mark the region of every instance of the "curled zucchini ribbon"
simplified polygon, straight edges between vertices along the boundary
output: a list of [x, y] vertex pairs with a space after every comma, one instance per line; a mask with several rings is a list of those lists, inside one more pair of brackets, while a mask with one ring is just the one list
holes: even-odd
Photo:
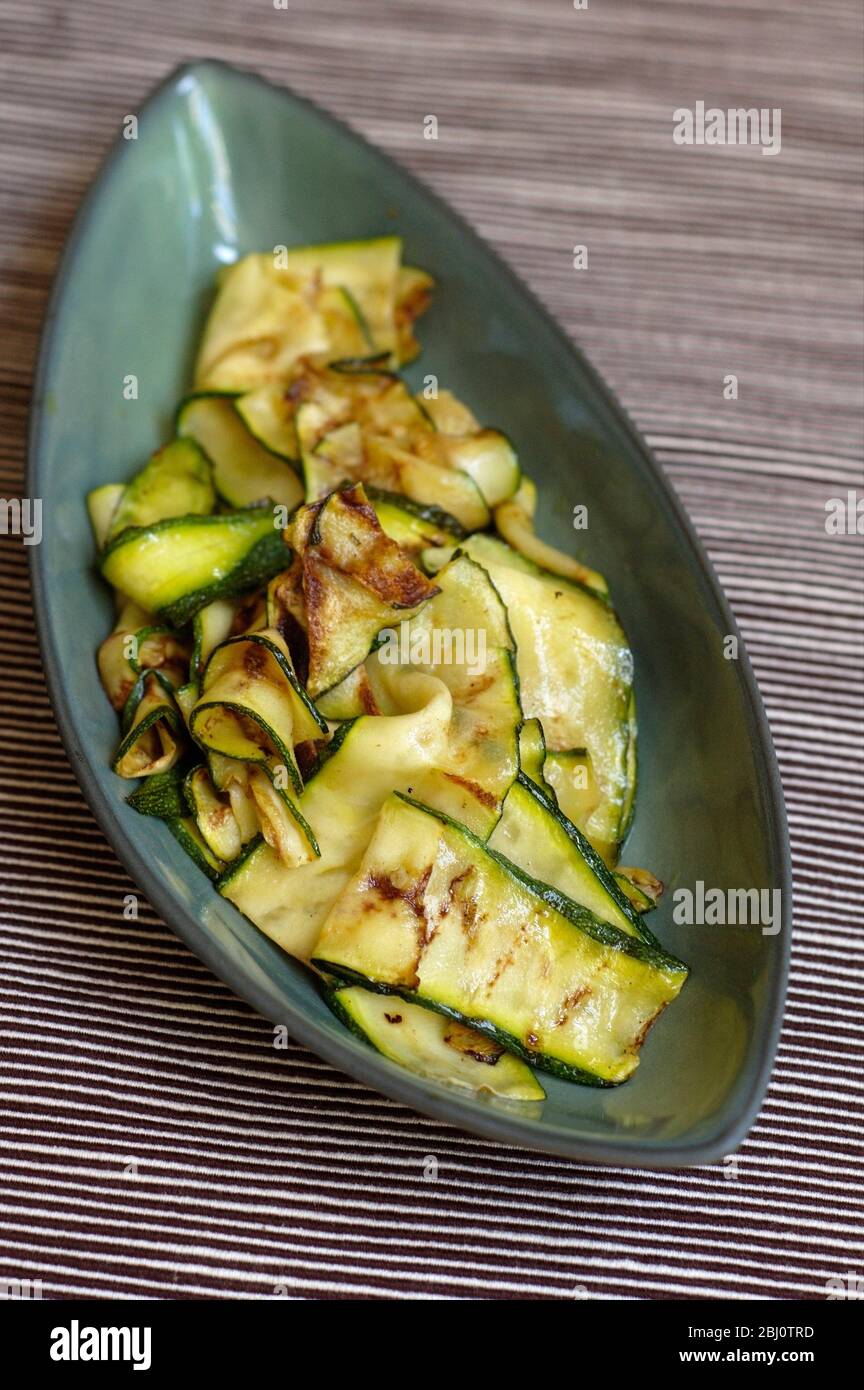
[[125, 778], [145, 777], [169, 771], [177, 762], [183, 746], [185, 732], [182, 718], [169, 686], [154, 672], [145, 672], [139, 679], [127, 701], [123, 735], [113, 760], [113, 771]]
[[[307, 690], [314, 700], [339, 686], [366, 658], [382, 630], [415, 612], [439, 590], [384, 531], [362, 487], [356, 484], [333, 492], [322, 502], [298, 510], [288, 534], [298, 559], [303, 616], [308, 648]], [[273, 595], [290, 607], [300, 594], [287, 583]], [[339, 698], [323, 711], [335, 718]]]
[[121, 713], [144, 670], [156, 670], [172, 688], [184, 681], [189, 657], [188, 645], [168, 628], [155, 624], [150, 616], [135, 603], [124, 601], [114, 630], [101, 645], [97, 654], [97, 664], [103, 687], [114, 709]]
[[170, 517], [145, 526], [127, 528], [108, 544], [100, 560], [102, 574], [116, 589], [171, 626], [179, 628], [190, 622], [198, 611], [216, 599], [237, 597], [252, 592], [290, 562], [290, 553], [274, 523], [273, 506], [267, 504], [242, 510], [217, 514]]
[[278, 759], [296, 793], [302, 791], [302, 781], [294, 753], [294, 745], [326, 734], [328, 728], [298, 681], [287, 644], [277, 629], [267, 629], [227, 639], [212, 651], [204, 671], [201, 694], [191, 712], [188, 726], [193, 737], [202, 748], [232, 758], [255, 763]]

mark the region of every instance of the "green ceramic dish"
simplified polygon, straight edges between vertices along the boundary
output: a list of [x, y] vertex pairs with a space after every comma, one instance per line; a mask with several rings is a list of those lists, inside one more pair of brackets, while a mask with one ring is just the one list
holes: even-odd
[[[84, 791], [112, 846], [153, 905], [203, 961], [253, 1006], [335, 1065], [394, 1098], [481, 1135], [591, 1161], [663, 1167], [716, 1160], [740, 1143], [762, 1099], [773, 1058], [786, 979], [791, 901], [784, 807], [769, 735], [748, 659], [724, 660], [722, 638], [736, 627], [705, 555], [655, 461], [608, 389], [529, 292], [464, 222], [394, 163], [312, 105], [255, 77], [212, 61], [177, 69], [140, 111], [138, 140], [120, 139], [79, 214], [59, 271], [44, 331], [32, 426], [29, 495], [43, 498], [43, 543], [32, 551], [36, 613], [58, 726]], [[141, 818], [123, 804], [130, 787], [109, 770], [117, 723], [99, 684], [93, 653], [110, 625], [110, 598], [95, 572], [84, 493], [102, 482], [128, 476], [167, 434], [173, 408], [186, 381], [214, 273], [220, 264], [265, 247], [362, 237], [396, 230], [405, 238], [407, 260], [430, 268], [440, 282], [433, 308], [422, 323], [423, 355], [409, 373], [417, 385], [430, 370], [511, 437], [541, 489], [540, 533], [557, 545], [573, 547], [569, 519], [576, 504], [588, 504], [589, 526], [582, 558], [605, 572], [635, 651], [641, 739], [640, 793], [625, 860], [654, 868], [669, 886], [651, 925], [693, 969], [682, 997], [653, 1030], [635, 1079], [617, 1090], [589, 1090], [543, 1078], [549, 1099], [531, 1113], [461, 1095], [408, 1074], [353, 1039], [329, 1013], [306, 974], [217, 894], [159, 822]], [[779, 935], [763, 935], [758, 927], [674, 926], [671, 893], [700, 881], [711, 886], [781, 888], [786, 915]], [[138, 400], [124, 399], [124, 377], [137, 377]]]

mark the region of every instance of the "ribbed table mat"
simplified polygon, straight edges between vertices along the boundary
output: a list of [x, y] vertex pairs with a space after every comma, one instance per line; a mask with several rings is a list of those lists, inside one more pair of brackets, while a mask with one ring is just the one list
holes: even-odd
[[[605, 374], [655, 448], [709, 550], [743, 630], [767, 706], [788, 798], [797, 894], [792, 982], [778, 1062], [766, 1104], [736, 1163], [660, 1174], [584, 1167], [472, 1139], [385, 1101], [298, 1048], [274, 1053], [270, 1028], [197, 962], [147, 906], [134, 924], [121, 917], [129, 882], [84, 804], [56, 734], [37, 656], [22, 542], [0, 537], [0, 1047], [0, 1277], [41, 1279], [45, 1295], [554, 1298], [825, 1297], [827, 1278], [863, 1270], [861, 728], [862, 559], [860, 538], [825, 534], [825, 502], [863, 484], [860, 469], [860, 17], [852, 1], [594, 0], [579, 12], [566, 0], [292, 0], [284, 11], [265, 0], [33, 3], [4, 0], [0, 21], [2, 145], [0, 345], [2, 498], [20, 492], [33, 354], [52, 272], [73, 212], [122, 119], [179, 60], [209, 54], [255, 68], [325, 105], [403, 162], [461, 210], [533, 286]], [[673, 109], [705, 105], [782, 108], [782, 153], [768, 158], [755, 149], [677, 149], [671, 139]], [[573, 245], [588, 245], [588, 271], [572, 270]], [[427, 114], [439, 118], [438, 142], [421, 138]], [[738, 375], [739, 399], [723, 400], [723, 378]], [[426, 1156], [438, 1158], [438, 1181], [424, 1180]], [[262, 151], [261, 178], [279, 150]]]

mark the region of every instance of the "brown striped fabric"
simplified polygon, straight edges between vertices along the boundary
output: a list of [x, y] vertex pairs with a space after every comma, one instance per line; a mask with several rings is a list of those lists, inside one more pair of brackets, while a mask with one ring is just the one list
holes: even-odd
[[[137, 923], [122, 920], [123, 895], [132, 889], [85, 806], [59, 743], [39, 667], [21, 541], [0, 536], [0, 1279], [40, 1279], [45, 1296], [528, 1298], [823, 1298], [830, 1276], [864, 1275], [862, 832], [862, 540], [826, 534], [826, 501], [861, 489], [861, 19], [853, 0], [593, 0], [579, 11], [567, 0], [295, 0], [279, 10], [268, 0], [79, 0], [74, 4], [5, 0], [0, 15], [2, 150], [0, 342], [0, 497], [20, 492], [33, 354], [53, 267], [75, 207], [123, 119], [179, 60], [208, 54], [251, 66], [324, 104], [406, 164], [461, 210], [533, 286], [599, 366], [651, 441], [705, 541], [745, 635], [771, 720], [788, 801], [797, 891], [793, 976], [776, 1070], [760, 1119], [732, 1164], [662, 1173], [589, 1168], [472, 1139], [379, 1098], [301, 1049], [274, 1052], [271, 1029], [195, 960], [147, 907]], [[705, 104], [782, 109], [782, 152], [673, 145], [672, 111]], [[438, 116], [438, 142], [421, 138], [426, 115]], [[587, 270], [573, 270], [573, 246], [587, 246]], [[738, 399], [723, 399], [728, 375], [738, 376]]]

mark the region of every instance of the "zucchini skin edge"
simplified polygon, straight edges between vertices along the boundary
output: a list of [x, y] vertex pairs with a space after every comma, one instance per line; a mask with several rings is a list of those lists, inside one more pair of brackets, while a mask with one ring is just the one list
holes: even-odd
[[425, 999], [409, 988], [384, 984], [368, 978], [348, 967], [313, 958], [312, 965], [350, 985], [359, 986], [372, 992], [397, 997], [430, 1010], [461, 1024], [489, 1038], [536, 1070], [544, 1071], [562, 1080], [596, 1088], [613, 1088], [624, 1083], [630, 1076], [618, 1082], [607, 1080], [585, 1070], [557, 1060], [546, 1054], [533, 1051], [513, 1035], [486, 1020], [469, 1017], [452, 1007]]
[[[570, 839], [576, 843], [584, 859], [618, 907], [624, 912], [633, 927], [638, 939], [667, 955], [661, 943], [654, 933], [645, 925], [637, 911], [618, 885], [610, 871], [586, 837], [568, 818], [553, 799], [520, 769], [516, 779], [520, 786], [534, 798], [548, 814], [552, 815], [562, 827]], [[561, 896], [554, 888], [537, 883], [535, 890], [553, 907], [560, 911]]]
[[[662, 947], [655, 938], [647, 940], [643, 937], [630, 936], [615, 926], [602, 920], [555, 888], [540, 883], [448, 814], [403, 793], [395, 792], [395, 796], [401, 801], [428, 814], [447, 826], [451, 827], [474, 847], [496, 862], [503, 871], [534, 896], [547, 904], [575, 926], [605, 946], [624, 952], [658, 969], [689, 975], [689, 967]], [[533, 783], [528, 787], [536, 796], [538, 790]]]

